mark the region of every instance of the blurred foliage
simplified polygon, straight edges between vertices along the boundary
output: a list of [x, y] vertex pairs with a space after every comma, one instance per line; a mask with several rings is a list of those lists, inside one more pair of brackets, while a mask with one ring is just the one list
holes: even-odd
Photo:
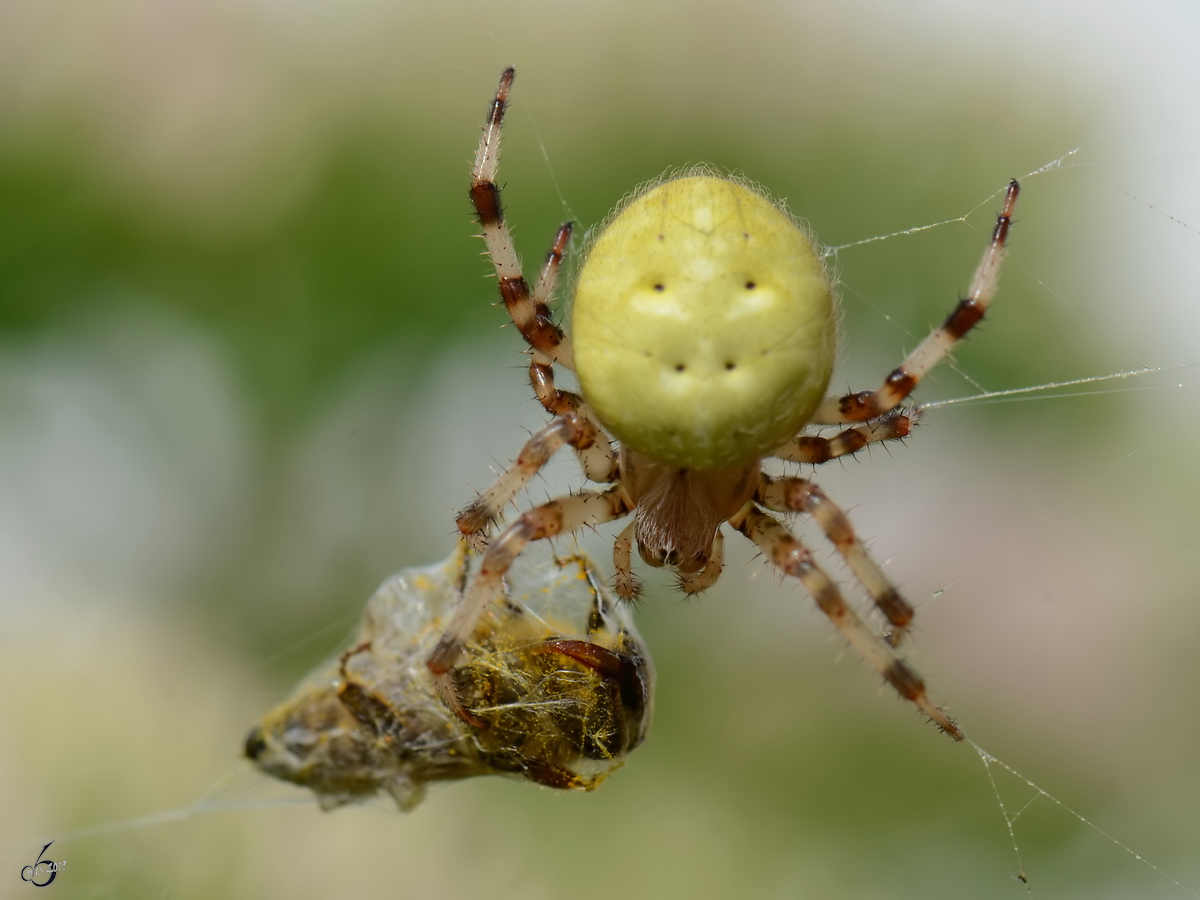
[[[436, 168], [447, 153], [411, 139], [412, 131], [393, 123], [374, 123], [342, 135], [310, 187], [268, 231], [235, 232], [232, 239], [197, 230], [154, 207], [130, 207], [81, 159], [38, 142], [0, 158], [2, 325], [11, 336], [55, 327], [82, 309], [127, 298], [172, 308], [227, 343], [258, 413], [268, 423], [297, 425], [324, 384], [389, 335], [404, 331], [435, 347], [488, 320], [488, 304], [450, 303], [446, 299], [481, 292], [480, 267], [470, 264], [469, 243], [421, 238], [467, 232], [465, 192], [447, 198], [433, 195], [429, 181], [412, 173]], [[251, 210], [257, 197], [243, 198]]]
[[[221, 338], [270, 435], [297, 428], [328, 381], [399, 334], [432, 356], [444, 345], [503, 324], [474, 241], [465, 186], [476, 121], [423, 121], [405, 111], [372, 107], [326, 136], [316, 171], [301, 178], [286, 167], [245, 192], [213, 222], [196, 225], [165, 196], [143, 202], [94, 160], [87, 133], [58, 123], [23, 132], [0, 150], [0, 330], [11, 340], [58, 327], [81, 311], [124, 300], [170, 308]], [[783, 197], [831, 246], [953, 218], [1001, 187], [1014, 166], [1044, 161], [1084, 128], [1081, 119], [1052, 112], [997, 143], [990, 126], [1003, 102], [976, 95], [947, 99], [900, 132], [839, 115], [782, 126], [767, 140], [746, 132], [732, 110], [717, 110], [704, 122], [641, 105], [635, 95], [615, 95], [588, 127], [569, 136], [549, 160], [563, 193], [559, 197], [519, 105], [524, 99], [519, 81], [502, 170], [518, 240], [531, 268], [537, 264], [566, 206], [589, 229], [632, 187], [671, 168], [702, 160], [745, 173]], [[859, 357], [860, 333], [880, 330], [885, 313], [898, 329], [869, 341], [868, 348], [894, 354], [942, 318], [969, 281], [997, 204], [976, 211], [969, 223], [850, 249], [837, 261], [845, 286], [847, 347]], [[1023, 355], [972, 346], [972, 372], [995, 384], [1031, 384], [1049, 377], [1048, 358], [1067, 371], [1079, 371], [1079, 350], [1061, 347], [1062, 315], [1051, 306], [1029, 303], [1006, 284], [1004, 320], [1020, 321]], [[1024, 198], [1015, 243], [1024, 256], [1048, 230], [1036, 217], [1036, 189]], [[254, 224], [258, 209], [280, 191], [293, 197], [266, 225]], [[488, 89], [481, 88], [475, 107], [484, 108]], [[882, 374], [893, 361], [890, 356], [875, 364]]]

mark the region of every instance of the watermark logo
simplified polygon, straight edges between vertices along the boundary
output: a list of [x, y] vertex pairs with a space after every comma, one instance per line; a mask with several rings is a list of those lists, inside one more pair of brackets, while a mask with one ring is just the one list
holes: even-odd
[[42, 860], [43, 856], [53, 842], [52, 840], [43, 847], [34, 864], [23, 867], [21, 871], [21, 880], [39, 887], [44, 887], [52, 883], [57, 875], [67, 865], [65, 860], [60, 861]]

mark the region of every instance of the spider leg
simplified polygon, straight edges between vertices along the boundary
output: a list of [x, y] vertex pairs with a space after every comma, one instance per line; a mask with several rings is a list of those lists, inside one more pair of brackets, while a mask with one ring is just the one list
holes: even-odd
[[450, 672], [488, 607], [502, 592], [504, 575], [527, 543], [569, 533], [590, 525], [611, 521], [628, 513], [633, 508], [620, 486], [604, 492], [586, 492], [556, 499], [527, 511], [496, 537], [483, 557], [479, 571], [468, 587], [451, 620], [426, 663], [443, 698], [459, 717], [478, 728], [486, 725], [465, 709], [453, 684]]
[[530, 299], [536, 305], [548, 303], [553, 293], [557, 279], [558, 272], [566, 252], [566, 247], [573, 229], [573, 223], [567, 222], [560, 226], [550, 250], [544, 262]]
[[538, 398], [546, 409], [557, 416], [577, 416], [586, 420], [589, 424], [587, 431], [590, 440], [584, 443], [570, 442], [586, 477], [595, 483], [613, 483], [619, 479], [619, 462], [608, 435], [579, 395], [572, 392], [557, 390], [554, 385], [553, 370], [551, 366], [537, 361], [536, 355], [530, 366], [530, 379]]
[[[470, 193], [483, 233], [487, 249], [497, 273], [501, 298], [513, 321], [531, 347], [550, 361], [574, 369], [571, 348], [560, 328], [553, 323], [545, 296], [536, 297], [530, 293], [511, 234], [504, 219], [499, 188], [495, 182], [498, 168], [502, 122], [515, 71], [509, 67], [502, 74], [483, 131], [473, 166]], [[570, 232], [569, 226], [564, 226], [559, 233], [538, 286], [552, 287], [557, 267]]]
[[756, 544], [780, 570], [799, 579], [821, 609], [855, 649], [903, 698], [912, 702], [940, 728], [956, 740], [962, 740], [965, 735], [927, 695], [924, 683], [912, 669], [898, 657], [893, 649], [873, 632], [844, 600], [836, 585], [816, 563], [809, 552], [784, 525], [765, 513], [749, 505], [730, 520], [731, 524]]
[[589, 479], [601, 483], [615, 482], [617, 473], [616, 458], [608, 441], [578, 395], [555, 387], [553, 365], [558, 364], [570, 369], [574, 368], [570, 339], [553, 323], [548, 305], [572, 231], [571, 222], [560, 226], [532, 291], [525, 279], [510, 231], [504, 219], [499, 188], [495, 181], [498, 169], [502, 123], [515, 71], [510, 67], [502, 75], [482, 133], [472, 172], [470, 195], [480, 223], [488, 252], [498, 275], [500, 295], [513, 321], [531, 348], [530, 381], [536, 396], [547, 411], [556, 416], [576, 411], [590, 420], [596, 436], [584, 446], [575, 446], [576, 453]]
[[554, 419], [532, 436], [506, 471], [470, 505], [460, 513], [456, 521], [459, 529], [476, 550], [480, 549], [491, 527], [500, 517], [504, 509], [564, 444], [570, 444], [581, 462], [587, 477], [595, 482], [608, 483], [617, 480], [618, 463], [607, 436], [587, 414], [586, 407], [578, 410], [570, 410]]
[[696, 572], [680, 575], [680, 586], [684, 593], [689, 595], [701, 592], [712, 586], [718, 579], [723, 569], [724, 559], [724, 540], [721, 531], [717, 529], [710, 554], [703, 567]]
[[[553, 368], [554, 358], [531, 346], [531, 358], [529, 376], [530, 382], [537, 398], [548, 412], [557, 415], [582, 406], [582, 400], [578, 395], [556, 389]], [[573, 225], [568, 222], [561, 226], [544, 264], [533, 292], [531, 301], [537, 309], [546, 309], [556, 281], [558, 272]], [[563, 334], [560, 352], [564, 347], [570, 357], [570, 336]]]
[[811, 421], [821, 424], [832, 424], [863, 421], [877, 417], [897, 406], [913, 391], [921, 379], [942, 359], [946, 356], [983, 317], [995, 293], [1013, 213], [1020, 187], [1016, 180], [1011, 180], [1007, 188], [1004, 202], [990, 241], [976, 270], [967, 296], [959, 302], [942, 326], [932, 331], [886, 379], [878, 390], [825, 398], [817, 409]]
[[615, 572], [614, 583], [616, 594], [623, 600], [634, 600], [641, 594], [642, 586], [632, 571], [632, 551], [636, 522], [630, 522], [628, 526], [619, 534], [614, 543], [613, 555]]
[[804, 435], [797, 436], [771, 453], [771, 457], [802, 463], [817, 465], [844, 456], [853, 454], [871, 443], [902, 439], [910, 434], [920, 415], [920, 407], [912, 407], [893, 411], [873, 421], [846, 429], [832, 438]]
[[893, 628], [886, 641], [894, 647], [900, 644], [913, 618], [914, 610], [900, 595], [875, 562], [855, 532], [847, 516], [817, 485], [807, 479], [796, 477], [773, 477], [762, 475], [754, 499], [767, 509], [779, 512], [805, 512], [813, 517], [848, 565], [854, 575]]

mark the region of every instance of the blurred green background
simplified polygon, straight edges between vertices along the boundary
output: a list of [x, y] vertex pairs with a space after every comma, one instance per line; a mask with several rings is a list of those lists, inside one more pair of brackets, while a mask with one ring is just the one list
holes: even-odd
[[[1200, 255], [1193, 12], [1163, 5], [1133, 20], [1108, 7], [782, 3], [443, 3], [10, 0], [0, 11], [0, 593], [0, 896], [26, 889], [16, 875], [47, 839], [68, 867], [52, 887], [68, 897], [588, 896], [1051, 897], [1195, 896], [1200, 887], [1197, 680], [1197, 396], [1188, 367], [1111, 385], [1136, 391], [932, 410], [910, 443], [816, 473], [921, 611], [909, 657], [978, 743], [1169, 873], [1161, 876], [1042, 796], [1015, 821], [1020, 864], [980, 756], [927, 728], [842, 646], [798, 586], [783, 582], [734, 539], [723, 581], [704, 598], [683, 603], [668, 579], [654, 576], [639, 620], [660, 671], [656, 725], [647, 744], [595, 795], [567, 796], [495, 779], [448, 786], [407, 817], [380, 805], [320, 813], [314, 805], [263, 806], [304, 795], [251, 774], [237, 759], [243, 734], [300, 676], [339, 645], [374, 586], [397, 567], [437, 561], [451, 550], [454, 514], [544, 419], [528, 396], [518, 335], [504, 324], [465, 195], [469, 162], [499, 70], [519, 68], [501, 168], [509, 219], [532, 268], [565, 218], [585, 233], [631, 188], [669, 168], [702, 161], [743, 172], [789, 202], [836, 251], [846, 327], [835, 386], [874, 387], [967, 287], [1009, 176], [1027, 176], [1008, 267], [989, 323], [920, 393], [926, 401], [1141, 368], [1200, 364], [1194, 276]], [[233, 809], [124, 829], [123, 819], [185, 807], [202, 797]], [[580, 483], [572, 460], [554, 464], [529, 494], [533, 502]], [[991, 767], [1010, 815], [1036, 795], [1024, 782]], [[611, 529], [582, 542], [607, 560]]]

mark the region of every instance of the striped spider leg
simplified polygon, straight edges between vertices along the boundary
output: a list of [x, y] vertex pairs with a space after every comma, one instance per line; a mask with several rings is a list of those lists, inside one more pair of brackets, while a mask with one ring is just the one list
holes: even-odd
[[893, 409], [909, 396], [924, 376], [954, 348], [983, 317], [995, 294], [1013, 214], [1020, 188], [1015, 178], [1008, 183], [1001, 212], [997, 219], [990, 242], [974, 274], [967, 296], [961, 300], [942, 325], [931, 332], [884, 381], [878, 389], [825, 398], [810, 420], [813, 424], [833, 424], [865, 421], [877, 418]]
[[426, 663], [442, 697], [460, 718], [477, 727], [487, 727], [485, 723], [465, 708], [454, 685], [451, 671], [487, 608], [502, 595], [504, 575], [518, 555], [530, 541], [552, 538], [622, 517], [633, 508], [620, 486], [602, 492], [584, 492], [555, 499], [524, 512], [489, 545], [477, 573], [468, 586], [453, 616]]
[[921, 408], [915, 406], [890, 411], [863, 424], [850, 427], [830, 438], [814, 435], [799, 435], [771, 453], [771, 457], [804, 464], [819, 465], [841, 457], [855, 454], [872, 443], [900, 440], [909, 436], [920, 418]]
[[[889, 623], [890, 628], [885, 638], [892, 647], [899, 646], [914, 615], [914, 610], [889, 582], [855, 533], [846, 515], [811, 481], [801, 478], [775, 478], [763, 475], [754, 499], [761, 507], [779, 512], [804, 512], [813, 516]], [[853, 454], [873, 443], [901, 440], [910, 434], [920, 415], [919, 407], [892, 410], [862, 424], [850, 427], [830, 438], [800, 435], [772, 453], [773, 458], [816, 465]]]
[[484, 126], [472, 171], [470, 193], [489, 256], [496, 270], [500, 296], [513, 321], [530, 347], [530, 381], [536, 397], [555, 419], [532, 436], [508, 470], [457, 517], [457, 527], [477, 551], [484, 548], [488, 532], [506, 508], [561, 445], [571, 445], [589, 481], [610, 484], [618, 479], [618, 461], [610, 442], [578, 394], [556, 388], [553, 369], [554, 363], [573, 369], [571, 341], [553, 321], [548, 306], [572, 230], [572, 223], [564, 223], [559, 229], [532, 291], [526, 283], [512, 237], [504, 218], [499, 187], [496, 183], [502, 125], [515, 70], [509, 68], [503, 73]]
[[776, 567], [786, 574], [798, 578], [819, 607], [858, 653], [905, 699], [913, 703], [941, 729], [956, 740], [964, 739], [964, 733], [927, 695], [924, 683], [908, 665], [896, 655], [895, 650], [869, 627], [845, 601], [835, 582], [816, 563], [811, 554], [783, 524], [752, 505], [748, 506], [729, 523], [757, 545]]
[[[1019, 188], [1015, 179], [1006, 188], [1004, 203], [987, 248], [975, 271], [969, 291], [940, 327], [931, 332], [886, 379], [880, 389], [824, 399], [813, 416], [812, 424], [864, 422], [828, 439], [801, 435], [772, 453], [773, 457], [816, 464], [854, 452], [870, 443], [906, 437], [919, 417], [921, 408], [896, 409], [931, 369], [950, 352], [982, 318], [995, 293]], [[914, 611], [884, 575], [855, 534], [845, 514], [813, 483], [803, 478], [770, 479], [764, 476], [755, 501], [770, 510], [804, 512], [813, 516], [891, 626], [886, 642], [898, 647], [912, 621]]]
[[798, 477], [774, 477], [762, 475], [754, 499], [759, 506], [776, 512], [802, 512], [812, 516], [879, 610], [887, 619], [891, 629], [885, 639], [893, 647], [899, 645], [914, 617], [914, 610], [889, 581], [857, 535], [845, 513], [811, 480]]

